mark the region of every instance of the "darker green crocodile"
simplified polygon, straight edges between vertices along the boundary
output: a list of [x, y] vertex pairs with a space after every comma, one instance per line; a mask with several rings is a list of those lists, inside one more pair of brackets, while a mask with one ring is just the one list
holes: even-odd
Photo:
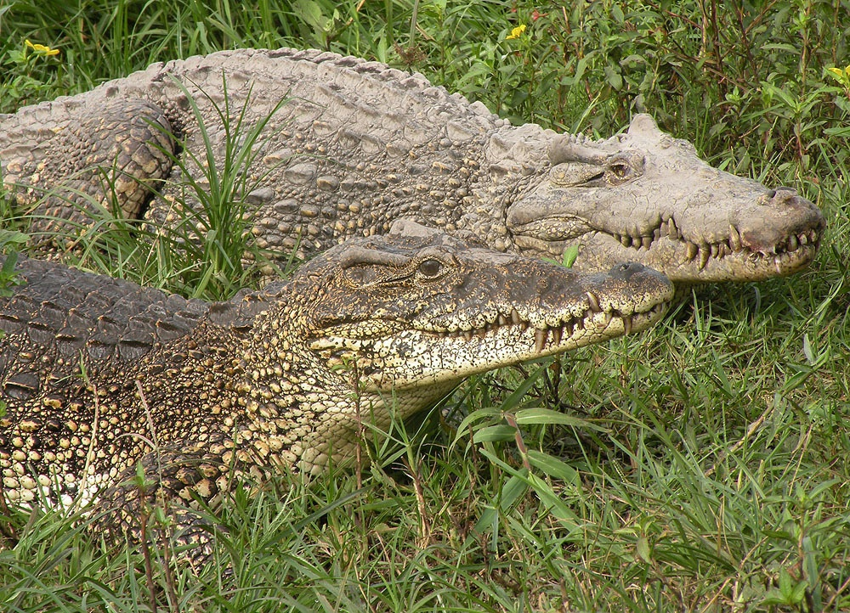
[[94, 501], [114, 529], [133, 531], [141, 496], [134, 482], [138, 465], [158, 483], [147, 495], [184, 502], [195, 496], [210, 502], [238, 475], [261, 480], [280, 468], [310, 473], [350, 463], [359, 444], [358, 430], [364, 420], [381, 429], [436, 402], [467, 376], [537, 357], [555, 354], [645, 328], [660, 319], [673, 295], [672, 284], [662, 275], [639, 264], [621, 264], [606, 273], [588, 275], [531, 258], [479, 248], [408, 222], [398, 224], [398, 234], [349, 240], [302, 266], [289, 281], [275, 282], [258, 292], [242, 292], [228, 302], [210, 303], [186, 299], [44, 261], [22, 259], [17, 266], [22, 283], [0, 302], [0, 397], [8, 406], [0, 421], [0, 467], [4, 496], [12, 504], [33, 504], [38, 498], [57, 504]]

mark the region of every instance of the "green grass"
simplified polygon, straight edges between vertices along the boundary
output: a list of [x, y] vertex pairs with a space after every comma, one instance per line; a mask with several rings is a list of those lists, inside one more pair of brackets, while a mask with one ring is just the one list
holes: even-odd
[[[310, 484], [285, 475], [250, 495], [239, 491], [215, 513], [225, 530], [216, 536], [216, 559], [196, 576], [152, 543], [145, 552], [91, 541], [78, 523], [50, 512], [0, 511], [0, 611], [677, 611], [847, 611], [850, 607], [850, 322], [848, 117], [850, 86], [824, 69], [846, 63], [848, 12], [840, 4], [803, 0], [762, 5], [698, 3], [602, 2], [539, 6], [517, 1], [515, 13], [500, 2], [348, 2], [263, 0], [256, 3], [103, 0], [77, 3], [19, 2], [0, 8], [0, 111], [88, 88], [156, 61], [242, 46], [318, 46], [411, 67], [510, 118], [607, 136], [626, 123], [629, 112], [646, 107], [668, 131], [693, 141], [711, 163], [770, 184], [792, 186], [821, 206], [829, 225], [820, 255], [809, 269], [791, 278], [701, 292], [646, 334], [576, 351], [556, 360], [474, 377], [418, 424], [399, 425], [393, 443], [374, 450], [371, 468], [321, 476]], [[234, 255], [245, 245], [204, 245], [187, 257], [192, 241], [164, 241], [152, 255], [138, 249], [138, 229], [111, 225], [107, 234], [117, 238], [83, 250], [91, 267], [193, 295], [226, 295], [251, 278]], [[240, 190], [233, 183], [244, 151], [233, 149], [234, 174], [221, 176], [221, 200]], [[24, 52], [24, 39], [61, 50], [57, 57]], [[522, 22], [528, 29], [517, 39], [506, 38]]]

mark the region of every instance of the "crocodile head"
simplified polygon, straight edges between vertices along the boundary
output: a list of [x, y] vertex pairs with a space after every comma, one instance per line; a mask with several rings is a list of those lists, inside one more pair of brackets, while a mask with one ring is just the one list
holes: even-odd
[[390, 236], [348, 241], [303, 267], [299, 275], [327, 296], [338, 295], [339, 299], [315, 297], [306, 316], [308, 347], [331, 368], [355, 367], [362, 390], [394, 394], [409, 413], [441, 396], [466, 376], [540, 357], [560, 353], [648, 327], [660, 318], [673, 294], [672, 285], [664, 276], [639, 264], [619, 264], [606, 273], [589, 275], [532, 258], [473, 247], [444, 234], [438, 234], [410, 222], [397, 222]]
[[768, 189], [759, 183], [718, 170], [699, 159], [692, 145], [663, 133], [648, 114], [635, 116], [627, 133], [602, 142], [566, 135], [551, 137], [542, 181], [531, 181], [525, 193], [517, 196], [507, 211], [507, 226], [517, 247], [526, 253], [560, 256], [571, 245], [579, 246], [579, 255], [575, 265], [580, 270], [602, 270], [620, 261], [636, 261], [665, 273], [675, 283], [698, 283], [757, 280], [794, 273], [809, 263], [815, 255], [826, 222], [816, 206], [789, 188]]

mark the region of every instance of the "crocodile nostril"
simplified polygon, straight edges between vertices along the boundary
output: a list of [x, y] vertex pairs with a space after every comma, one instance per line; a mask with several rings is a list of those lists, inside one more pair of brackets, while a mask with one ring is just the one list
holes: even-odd
[[800, 201], [797, 191], [792, 188], [783, 186], [776, 189], [772, 198], [772, 203], [780, 205], [792, 205]]
[[617, 264], [615, 267], [611, 269], [610, 274], [616, 276], [627, 279], [637, 273], [646, 269], [646, 267], [640, 263], [630, 262]]

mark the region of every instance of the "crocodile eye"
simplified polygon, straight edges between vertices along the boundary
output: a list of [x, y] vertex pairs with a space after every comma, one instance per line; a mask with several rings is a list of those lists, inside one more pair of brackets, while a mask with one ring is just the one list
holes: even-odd
[[630, 168], [627, 164], [623, 163], [619, 163], [611, 166], [611, 171], [614, 176], [619, 179], [623, 179], [627, 177], [630, 173]]
[[443, 271], [444, 266], [442, 262], [433, 258], [428, 258], [419, 264], [418, 270], [424, 277], [432, 279], [441, 275]]

